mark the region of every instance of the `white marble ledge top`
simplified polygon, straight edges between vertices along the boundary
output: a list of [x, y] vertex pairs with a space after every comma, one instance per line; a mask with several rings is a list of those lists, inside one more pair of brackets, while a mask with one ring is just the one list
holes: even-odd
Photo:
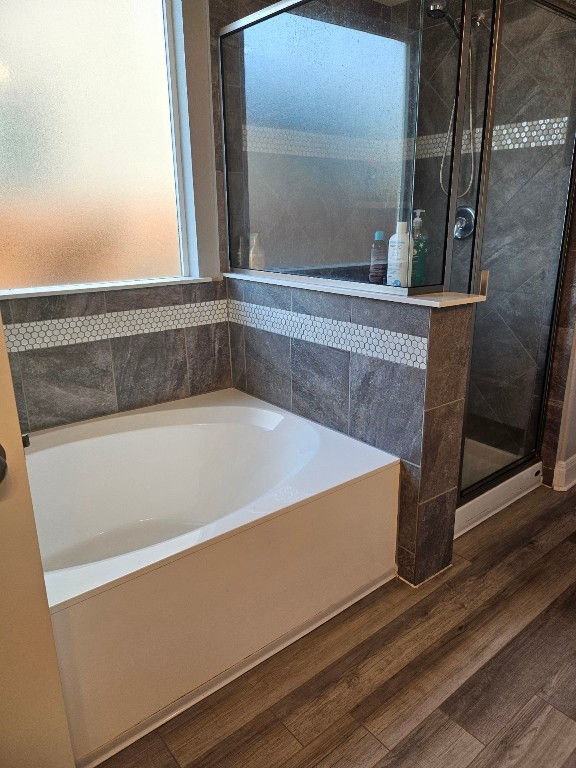
[[296, 276], [286, 276], [273, 273], [256, 274], [245, 272], [224, 273], [224, 277], [309, 290], [325, 292], [392, 302], [437, 308], [443, 308], [482, 302], [486, 301], [486, 296], [482, 295], [447, 292], [434, 293], [411, 296], [386, 292], [381, 289], [359, 283], [348, 283], [344, 281]]

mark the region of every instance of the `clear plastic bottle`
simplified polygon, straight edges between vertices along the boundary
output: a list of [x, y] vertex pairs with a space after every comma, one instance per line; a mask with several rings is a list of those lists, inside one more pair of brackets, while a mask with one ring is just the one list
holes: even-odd
[[395, 287], [407, 287], [408, 283], [408, 268], [409, 238], [406, 222], [398, 222], [396, 232], [390, 239], [389, 243], [388, 256], [387, 285]]
[[369, 283], [381, 284], [385, 282], [387, 271], [387, 251], [383, 231], [376, 231], [371, 249], [371, 257], [369, 273]]

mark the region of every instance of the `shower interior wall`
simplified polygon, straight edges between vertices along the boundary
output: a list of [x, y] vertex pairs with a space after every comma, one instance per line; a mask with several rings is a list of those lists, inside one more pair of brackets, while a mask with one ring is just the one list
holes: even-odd
[[[490, 163], [489, 186], [481, 268], [491, 270], [488, 300], [477, 308], [473, 343], [466, 432], [468, 438], [507, 452], [511, 458], [524, 456], [535, 448], [542, 405], [541, 401], [546, 365], [567, 193], [570, 178], [572, 138], [557, 145], [510, 148], [494, 145]], [[524, 0], [514, 0], [504, 4], [495, 111], [495, 126], [517, 126], [520, 132], [527, 121], [560, 120], [574, 114], [574, 94], [576, 27], [574, 23]], [[573, 124], [570, 120], [566, 134], [573, 137]]]

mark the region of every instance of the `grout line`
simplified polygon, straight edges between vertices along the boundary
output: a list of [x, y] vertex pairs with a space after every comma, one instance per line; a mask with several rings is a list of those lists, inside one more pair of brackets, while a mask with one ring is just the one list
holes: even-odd
[[440, 408], [441, 408], [458, 403], [464, 400], [466, 398], [457, 398], [457, 399], [443, 403], [439, 405], [432, 407], [433, 408], [424, 409], [424, 414], [429, 413]]

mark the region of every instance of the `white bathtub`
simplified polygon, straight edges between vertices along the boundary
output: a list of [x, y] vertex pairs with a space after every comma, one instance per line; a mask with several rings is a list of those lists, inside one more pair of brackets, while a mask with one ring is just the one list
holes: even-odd
[[26, 456], [75, 756], [79, 765], [93, 765], [343, 609], [394, 575], [399, 462], [396, 458], [231, 389], [221, 392], [34, 434]]

